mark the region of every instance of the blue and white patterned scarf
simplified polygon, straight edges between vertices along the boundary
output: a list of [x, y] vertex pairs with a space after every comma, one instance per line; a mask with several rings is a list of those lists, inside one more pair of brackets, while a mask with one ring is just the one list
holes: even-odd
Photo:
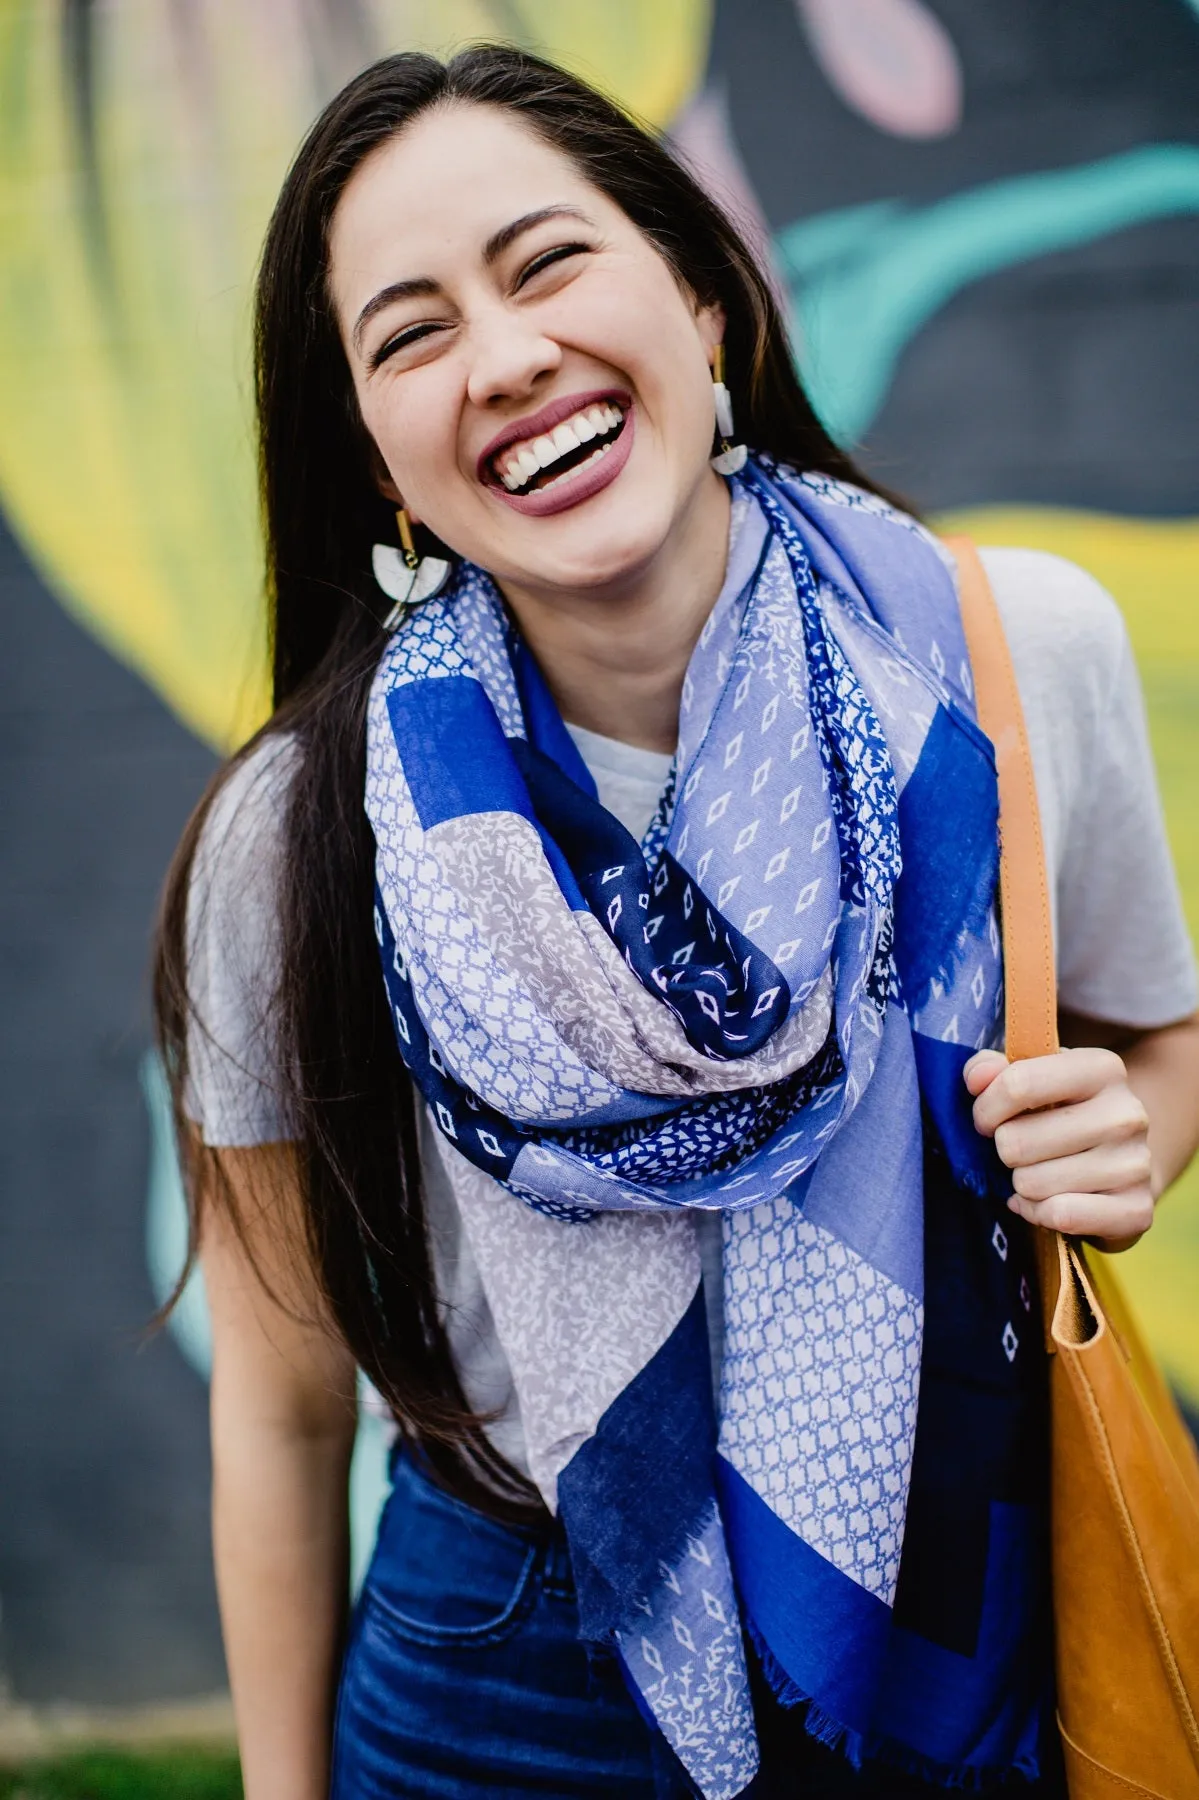
[[[782, 1703], [804, 1705], [807, 1728], [857, 1761], [877, 1754], [949, 1785], [975, 1785], [1006, 1769], [1035, 1774], [1046, 1683], [1038, 1365], [1027, 1249], [1004, 1206], [1001, 1170], [973, 1131], [960, 1070], [999, 1030], [1002, 972], [996, 916], [997, 802], [992, 748], [978, 729], [952, 571], [944, 552], [914, 521], [861, 490], [754, 459], [734, 485], [729, 577], [693, 653], [683, 688], [677, 756], [656, 817], [640, 845], [606, 809], [493, 583], [471, 565], [406, 620], [382, 656], [370, 700], [366, 802], [377, 845], [377, 932], [399, 1047], [429, 1110], [515, 1383], [534, 1481], [567, 1526], [584, 1638], [615, 1649], [634, 1693], [709, 1800], [742, 1792], [758, 1764], [745, 1638]], [[722, 1213], [724, 1338], [718, 1406], [714, 1408], [695, 1222], [699, 1209]]]

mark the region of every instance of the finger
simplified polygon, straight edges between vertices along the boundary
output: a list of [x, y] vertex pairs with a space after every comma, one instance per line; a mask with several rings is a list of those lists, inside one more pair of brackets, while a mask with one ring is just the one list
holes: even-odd
[[984, 1050], [977, 1053], [968, 1060], [963, 1069], [963, 1079], [968, 1090], [974, 1096], [980, 1095], [1009, 1064], [1003, 1053], [995, 1050]]
[[1105, 1088], [1126, 1080], [1124, 1063], [1114, 1052], [1097, 1048], [1063, 1050], [1051, 1056], [1027, 1059], [1010, 1064], [974, 1102], [974, 1127], [985, 1136], [992, 1136], [1000, 1124], [1020, 1113], [1089, 1099]]
[[1152, 1225], [1154, 1214], [1152, 1195], [1147, 1187], [1143, 1186], [1115, 1194], [1061, 1193], [1039, 1203], [1015, 1195], [1008, 1203], [1009, 1208], [1034, 1225], [1076, 1236], [1101, 1239], [1107, 1242], [1121, 1242], [1139, 1237]]
[[1085, 1192], [1103, 1196], [1150, 1184], [1151, 1158], [1147, 1143], [1142, 1139], [1133, 1142], [1092, 1149], [1082, 1154], [1020, 1167], [1014, 1171], [1013, 1184], [1017, 1195], [1035, 1202], [1047, 1201], [1062, 1192]]
[[1098, 1146], [1125, 1142], [1145, 1134], [1148, 1119], [1143, 1105], [1127, 1086], [1110, 1087], [1088, 1100], [1043, 1111], [1021, 1114], [998, 1126], [994, 1134], [995, 1147], [1002, 1161], [1010, 1168], [1026, 1167], [1034, 1163], [1078, 1155]]

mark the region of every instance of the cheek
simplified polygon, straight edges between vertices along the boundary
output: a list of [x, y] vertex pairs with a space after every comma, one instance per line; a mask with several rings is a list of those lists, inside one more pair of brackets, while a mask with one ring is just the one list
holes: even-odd
[[377, 446], [396, 485], [415, 502], [417, 495], [442, 484], [453, 461], [454, 447], [452, 433], [445, 427], [446, 410], [444, 401], [438, 398], [435, 381], [420, 381], [420, 371], [406, 372], [402, 382], [382, 386], [367, 395], [359, 395], [363, 422]]
[[696, 448], [707, 454], [711, 435], [713, 403], [710, 368], [695, 320], [668, 274], [664, 280], [649, 278], [622, 322], [622, 336], [627, 349], [629, 370], [657, 426], [675, 449], [689, 459]]

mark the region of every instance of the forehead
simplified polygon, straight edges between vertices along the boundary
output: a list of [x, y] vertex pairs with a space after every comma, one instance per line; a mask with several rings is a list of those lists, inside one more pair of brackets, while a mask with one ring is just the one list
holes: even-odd
[[604, 195], [583, 177], [570, 160], [500, 107], [457, 104], [431, 110], [371, 153], [349, 180], [335, 210], [330, 237], [331, 277], [340, 300], [347, 305], [360, 288], [373, 282], [441, 275], [478, 256], [482, 245], [500, 228], [531, 211], [558, 204], [578, 205], [599, 223], [624, 217]]

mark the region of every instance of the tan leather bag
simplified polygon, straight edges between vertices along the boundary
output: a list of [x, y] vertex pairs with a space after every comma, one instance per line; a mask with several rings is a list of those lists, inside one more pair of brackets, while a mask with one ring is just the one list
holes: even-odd
[[[1199, 1457], [1173, 1400], [1137, 1329], [1108, 1260], [1074, 1239], [1038, 1231], [1042, 1302], [1050, 1357], [1052, 1555], [1059, 1721], [1071, 1800], [1199, 1800]], [[1015, 1060], [1057, 1051], [1056, 984], [1047, 881], [1032, 763], [1006, 637], [981, 561], [969, 539], [950, 539], [959, 566], [962, 610], [981, 724], [995, 746], [999, 778], [1007, 1055]]]

